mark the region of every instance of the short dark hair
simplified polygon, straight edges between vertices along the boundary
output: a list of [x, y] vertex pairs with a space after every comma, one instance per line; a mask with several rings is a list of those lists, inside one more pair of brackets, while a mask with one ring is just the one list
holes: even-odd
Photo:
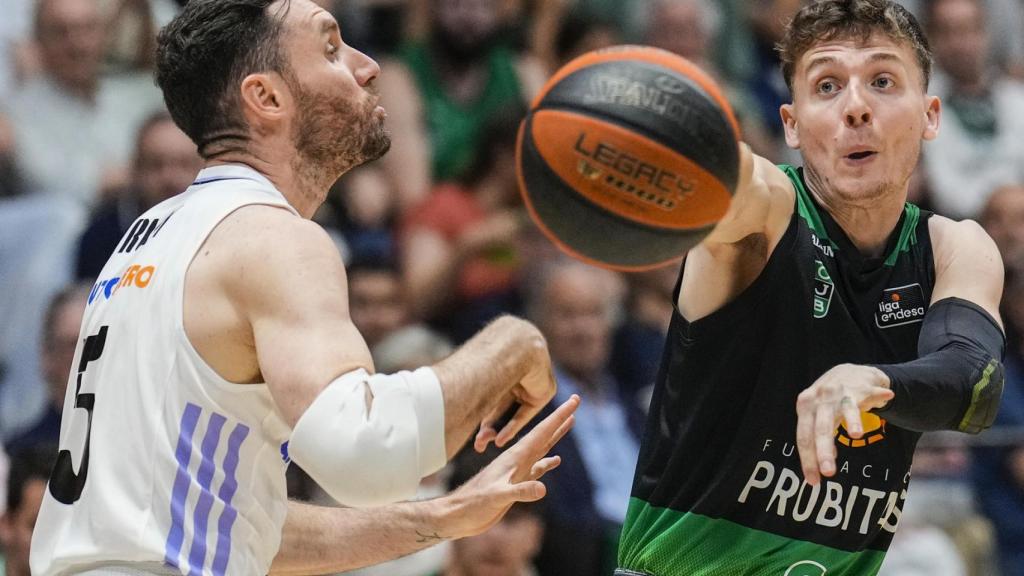
[[49, 443], [45, 443], [24, 448], [10, 455], [10, 471], [7, 488], [7, 507], [10, 512], [19, 512], [23, 499], [25, 486], [32, 480], [36, 479], [44, 481], [48, 480], [55, 462], [57, 454], [57, 446]]
[[287, 60], [280, 43], [283, 26], [283, 14], [289, 6], [287, 0], [282, 14], [271, 14], [267, 8], [276, 0], [190, 0], [178, 16], [159, 32], [157, 43], [156, 81], [162, 90], [167, 107], [176, 124], [195, 142], [201, 155], [208, 158], [208, 146], [223, 139], [247, 141], [248, 133], [239, 105], [238, 89], [242, 80], [249, 74], [264, 72], [277, 72], [290, 79]]
[[792, 90], [796, 63], [811, 47], [820, 42], [853, 37], [866, 39], [876, 32], [880, 32], [892, 39], [909, 43], [914, 51], [923, 76], [923, 84], [926, 90], [930, 81], [932, 58], [930, 46], [920, 25], [913, 15], [901, 5], [890, 0], [820, 0], [804, 6], [791, 20], [782, 39], [776, 47], [780, 55], [783, 74], [788, 87]]

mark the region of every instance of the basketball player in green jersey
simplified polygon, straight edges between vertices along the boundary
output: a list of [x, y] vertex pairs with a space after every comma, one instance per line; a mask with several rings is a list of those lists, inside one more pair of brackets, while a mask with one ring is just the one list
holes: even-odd
[[909, 483], [912, 452], [922, 431], [946, 429], [977, 433], [992, 423], [1001, 393], [1004, 338], [998, 314], [1004, 271], [995, 245], [976, 223], [935, 217], [906, 202], [908, 184], [924, 140], [935, 138], [940, 125], [941, 102], [928, 94], [930, 50], [917, 22], [904, 8], [888, 0], [823, 0], [806, 6], [795, 16], [780, 47], [784, 74], [794, 100], [780, 109], [788, 144], [803, 155], [804, 167], [776, 166], [743, 150], [741, 181], [728, 215], [687, 257], [634, 482], [628, 517], [620, 540], [618, 575], [695, 576], [862, 576], [876, 574], [898, 524]]

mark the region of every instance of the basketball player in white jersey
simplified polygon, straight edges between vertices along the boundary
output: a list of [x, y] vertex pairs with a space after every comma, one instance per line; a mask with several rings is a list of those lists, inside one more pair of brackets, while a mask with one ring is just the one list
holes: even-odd
[[[375, 374], [367, 347], [348, 316], [345, 272], [335, 247], [322, 229], [308, 220], [323, 201], [330, 185], [349, 168], [381, 156], [390, 144], [373, 84], [378, 64], [342, 43], [335, 19], [308, 0], [192, 0], [159, 37], [157, 78], [174, 121], [195, 141], [207, 164], [189, 190], [147, 211], [131, 227], [104, 268], [90, 296], [64, 408], [60, 450], [34, 534], [30, 559], [34, 574], [139, 574], [238, 575], [324, 573], [380, 562], [444, 540], [479, 533], [497, 521], [514, 502], [541, 499], [545, 487], [536, 480], [559, 463], [545, 454], [570, 427], [578, 399], [571, 399], [469, 483], [448, 497], [428, 502], [390, 505], [370, 510], [318, 508], [286, 501], [285, 468], [293, 459], [339, 502], [354, 506], [378, 505], [411, 497], [420, 478], [440, 469], [480, 425], [474, 445], [481, 450], [492, 440], [503, 446], [555, 395], [548, 351], [536, 327], [510, 317], [495, 321], [444, 362], [408, 373]], [[498, 432], [497, 418], [518, 403], [512, 419]]]

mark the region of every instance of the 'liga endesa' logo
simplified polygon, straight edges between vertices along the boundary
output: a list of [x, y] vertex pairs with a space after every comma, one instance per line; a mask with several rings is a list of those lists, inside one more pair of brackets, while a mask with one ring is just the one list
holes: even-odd
[[885, 429], [886, 421], [873, 413], [865, 412], [860, 413], [864, 433], [861, 438], [857, 439], [852, 438], [847, 431], [845, 418], [835, 430], [835, 439], [842, 445], [854, 448], [863, 447], [880, 441], [885, 438]]

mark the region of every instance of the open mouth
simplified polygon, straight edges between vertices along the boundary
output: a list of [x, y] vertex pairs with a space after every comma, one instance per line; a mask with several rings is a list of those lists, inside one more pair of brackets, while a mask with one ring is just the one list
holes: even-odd
[[873, 151], [858, 151], [860, 152], [855, 152], [847, 155], [846, 158], [853, 160], [861, 160], [872, 156], [877, 153]]

